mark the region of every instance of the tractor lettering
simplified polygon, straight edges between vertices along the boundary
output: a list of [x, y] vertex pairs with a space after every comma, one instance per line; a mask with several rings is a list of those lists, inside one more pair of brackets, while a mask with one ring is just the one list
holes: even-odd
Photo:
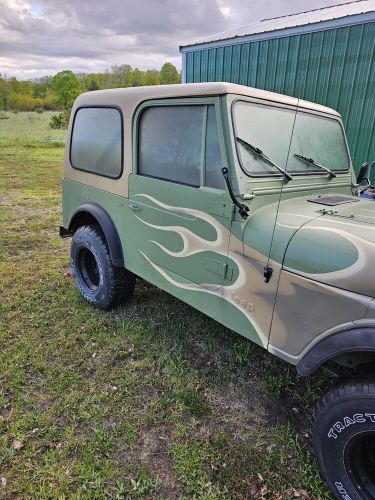
[[344, 419], [344, 423], [345, 427], [349, 427], [351, 425], [355, 424], [355, 421], [351, 418], [347, 416]]
[[339, 433], [341, 433], [341, 431], [345, 430], [345, 426], [341, 423], [343, 422], [339, 422], [335, 423], [333, 427], [334, 427], [335, 430]]
[[334, 437], [332, 438], [337, 439], [337, 434], [335, 433], [333, 428], [331, 428], [328, 434], [328, 437], [330, 438]]
[[353, 414], [353, 418], [356, 423], [362, 423], [366, 422], [366, 420], [363, 415], [364, 414], [355, 414], [354, 416]]

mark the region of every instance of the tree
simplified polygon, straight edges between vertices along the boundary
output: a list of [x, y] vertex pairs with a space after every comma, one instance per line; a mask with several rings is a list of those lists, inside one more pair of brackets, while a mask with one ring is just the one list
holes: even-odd
[[112, 66], [111, 71], [109, 75], [110, 86], [113, 88], [127, 87], [131, 85], [132, 68], [129, 64], [125, 64], [118, 66]]
[[4, 109], [6, 111], [8, 110], [8, 106], [10, 90], [9, 81], [9, 77], [6, 75], [1, 76], [1, 73], [0, 75], [0, 107]]
[[89, 82], [87, 87], [88, 91], [94, 91], [99, 90], [99, 86], [97, 81], [95, 79], [91, 79]]
[[33, 85], [33, 97], [36, 98], [43, 98], [45, 97], [47, 92], [47, 88], [44, 84], [37, 82], [36, 81]]
[[133, 87], [142, 86], [142, 72], [137, 68], [135, 68], [132, 73], [132, 85]]
[[145, 76], [145, 85], [159, 85], [160, 83], [160, 75], [158, 71], [156, 70], [147, 70]]
[[80, 83], [78, 79], [72, 71], [66, 70], [56, 74], [52, 79], [51, 85], [54, 92], [54, 100], [55, 104], [59, 109], [66, 110], [70, 110], [76, 98], [82, 91]]
[[17, 79], [17, 78], [13, 76], [9, 79], [9, 83], [8, 83], [10, 90], [10, 92], [19, 93], [21, 92], [21, 84]]
[[160, 83], [163, 84], [171, 84], [180, 83], [180, 76], [176, 68], [172, 63], [167, 62], [163, 64], [163, 65], [160, 72]]

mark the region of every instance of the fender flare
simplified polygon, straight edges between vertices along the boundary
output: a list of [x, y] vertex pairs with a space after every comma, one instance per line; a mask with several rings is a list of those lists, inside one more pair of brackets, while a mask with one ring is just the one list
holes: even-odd
[[100, 206], [94, 203], [84, 203], [75, 210], [69, 223], [68, 231], [71, 235], [79, 226], [79, 216], [84, 216], [84, 214], [88, 214], [95, 219], [102, 230], [108, 244], [112, 263], [116, 267], [124, 267], [124, 260], [121, 242], [115, 225], [113, 221], [106, 211]]
[[375, 327], [361, 327], [339, 332], [327, 337], [319, 342], [308, 351], [298, 363], [296, 368], [299, 375], [304, 376], [308, 376], [318, 369], [323, 363], [342, 354], [356, 352], [375, 352]]

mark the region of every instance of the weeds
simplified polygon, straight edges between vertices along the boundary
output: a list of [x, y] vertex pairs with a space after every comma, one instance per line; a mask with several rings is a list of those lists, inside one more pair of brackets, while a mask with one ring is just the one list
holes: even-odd
[[48, 130], [49, 112], [41, 114], [10, 114], [0, 125], [0, 458], [0, 498], [194, 498], [291, 498], [303, 490], [313, 498], [329, 498], [309, 450], [309, 418], [312, 406], [327, 380], [324, 375], [302, 382], [290, 368], [264, 351], [181, 302], [150, 285], [138, 281], [134, 298], [124, 307], [108, 313], [95, 310], [83, 301], [73, 284], [69, 263], [69, 241], [59, 239], [57, 230], [61, 220], [60, 180], [63, 151], [58, 142], [61, 132]]

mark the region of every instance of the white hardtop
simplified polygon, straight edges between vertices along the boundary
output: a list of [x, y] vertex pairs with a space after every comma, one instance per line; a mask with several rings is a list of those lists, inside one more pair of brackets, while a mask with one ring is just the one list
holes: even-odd
[[341, 116], [335, 110], [319, 104], [302, 100], [289, 96], [251, 87], [231, 83], [219, 82], [209, 82], [207, 83], [197, 83], [166, 85], [146, 86], [140, 87], [122, 88], [94, 91], [81, 94], [75, 102], [74, 108], [82, 106], [105, 105], [116, 105], [122, 107], [126, 107], [130, 110], [135, 108], [144, 101], [154, 99], [185, 97], [203, 97], [219, 95], [231, 94], [259, 99], [266, 101], [279, 103], [314, 111], [328, 114], [336, 116]]

